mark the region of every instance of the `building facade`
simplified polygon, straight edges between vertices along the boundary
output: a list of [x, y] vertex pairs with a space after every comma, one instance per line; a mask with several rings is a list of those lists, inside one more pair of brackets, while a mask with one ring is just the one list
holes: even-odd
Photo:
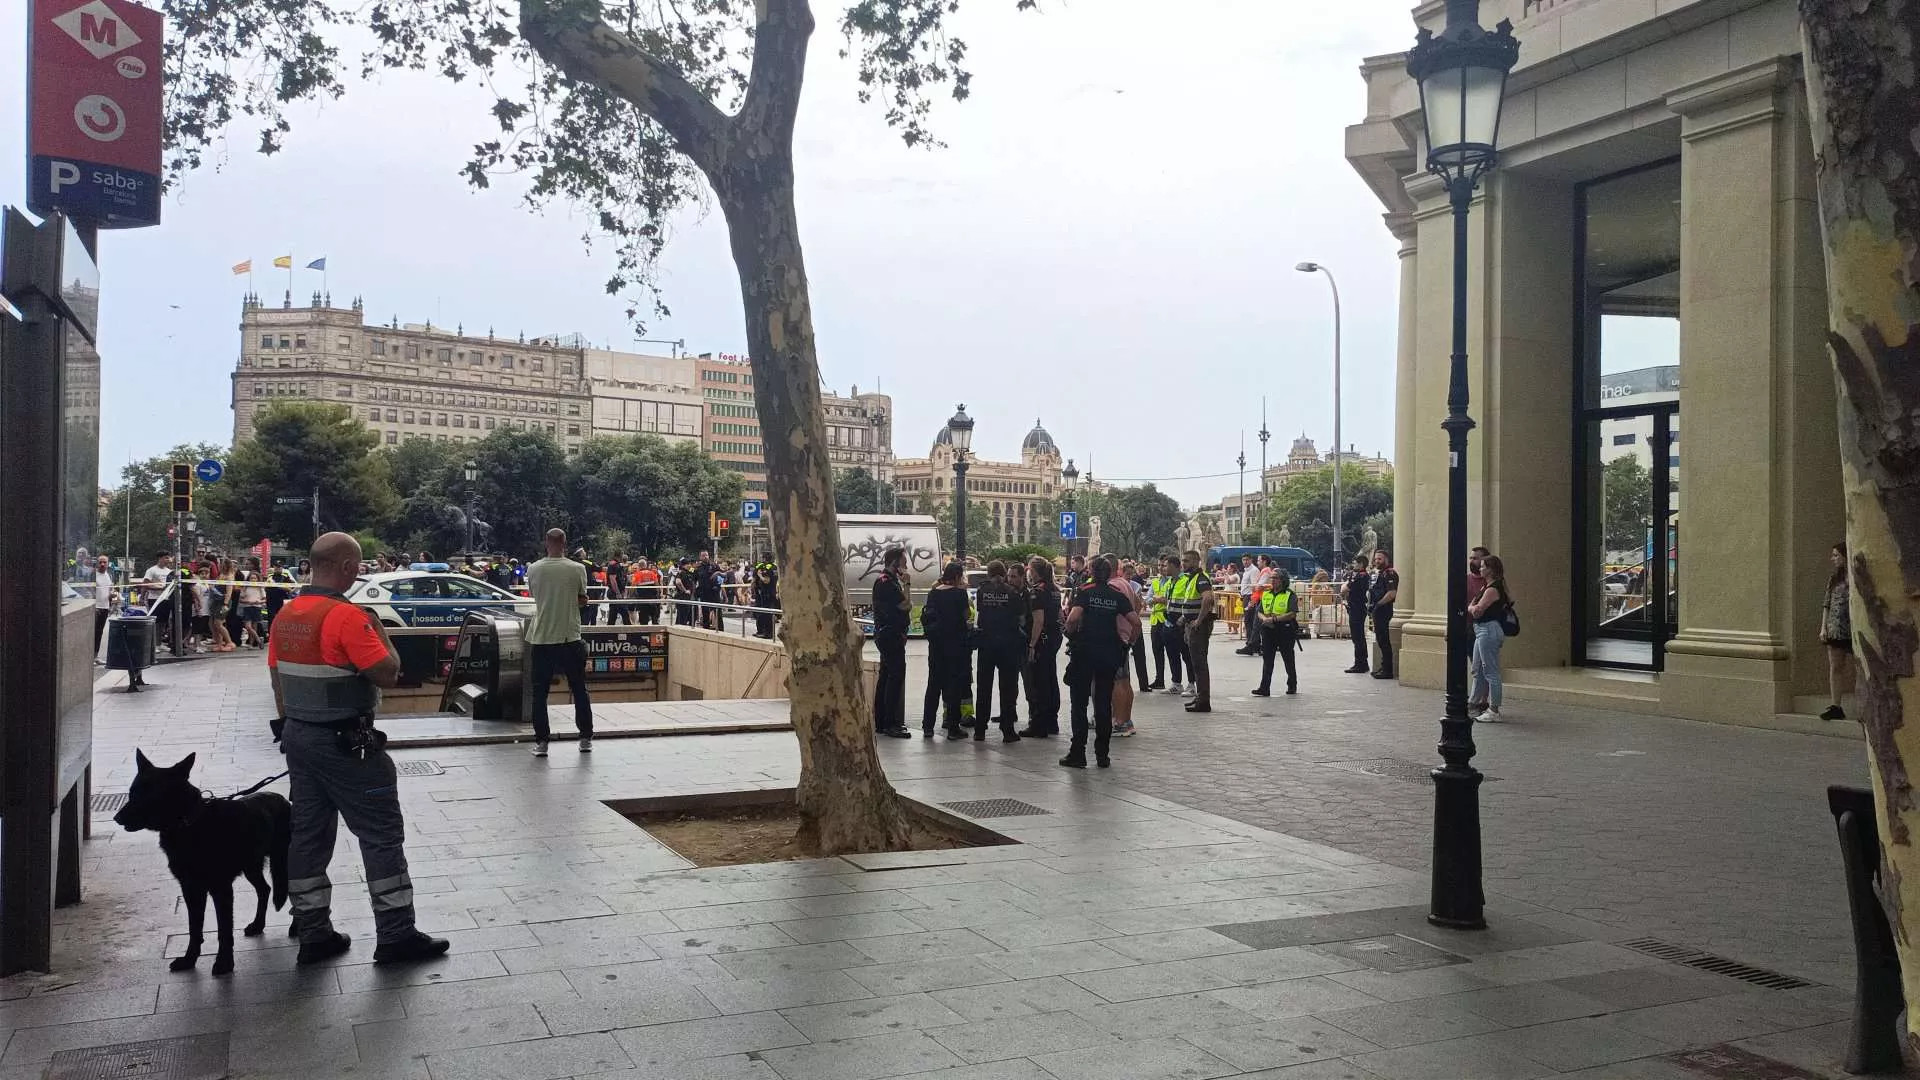
[[[707, 353], [694, 359], [699, 393], [707, 409], [704, 438], [709, 455], [722, 465], [744, 474], [748, 497], [766, 497], [766, 470], [761, 429], [754, 399], [753, 377], [748, 356], [725, 353]], [[856, 385], [849, 396], [824, 390], [821, 407], [830, 459], [838, 472], [860, 467], [880, 480], [891, 479], [894, 468], [891, 397], [878, 393], [861, 394]]]
[[[1472, 433], [1468, 456], [1468, 536], [1503, 556], [1528, 629], [1505, 647], [1509, 685], [1523, 695], [1739, 723], [1801, 723], [1825, 685], [1825, 654], [1815, 632], [1830, 548], [1844, 533], [1834, 382], [1825, 349], [1826, 293], [1796, 9], [1792, 0], [1483, 0], [1482, 25], [1510, 18], [1522, 47], [1503, 108], [1500, 167], [1485, 179], [1471, 209], [1467, 283]], [[1385, 224], [1401, 244], [1395, 495], [1402, 680], [1432, 688], [1444, 678], [1446, 566], [1447, 450], [1439, 422], [1446, 412], [1454, 228], [1445, 190], [1423, 170], [1419, 92], [1397, 54], [1365, 60], [1366, 117], [1347, 131], [1347, 158], [1386, 209]], [[1610, 463], [1630, 453], [1646, 467], [1645, 487], [1609, 500]], [[1443, 28], [1443, 3], [1417, 4], [1408, 31]], [[1691, 450], [1677, 454], [1682, 427]]]
[[[1053, 543], [1059, 539], [1059, 523], [1054, 517], [1055, 501], [1063, 495], [1061, 454], [1051, 435], [1037, 422], [1022, 440], [1019, 462], [1001, 462], [972, 457], [967, 474], [969, 547], [982, 548], [1020, 543]], [[904, 503], [910, 501], [921, 513], [932, 513], [935, 507], [953, 501], [955, 455], [949, 430], [942, 426], [926, 459], [900, 459], [895, 467], [895, 490]]]

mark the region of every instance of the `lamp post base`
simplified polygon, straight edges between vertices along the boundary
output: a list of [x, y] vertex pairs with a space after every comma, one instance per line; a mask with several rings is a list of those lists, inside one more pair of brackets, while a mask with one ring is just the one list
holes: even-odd
[[1428, 922], [1449, 929], [1471, 930], [1485, 929], [1481, 850], [1477, 794], [1484, 775], [1466, 763], [1448, 764], [1434, 770], [1435, 808], [1432, 889]]

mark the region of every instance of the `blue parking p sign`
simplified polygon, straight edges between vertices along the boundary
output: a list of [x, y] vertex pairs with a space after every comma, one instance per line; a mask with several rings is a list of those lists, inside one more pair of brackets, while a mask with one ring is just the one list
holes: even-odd
[[1077, 512], [1071, 511], [1060, 512], [1060, 535], [1062, 539], [1071, 540], [1077, 539], [1077, 527], [1078, 517]]
[[758, 523], [762, 517], [763, 503], [759, 500], [743, 500], [741, 514], [742, 521], [749, 523]]

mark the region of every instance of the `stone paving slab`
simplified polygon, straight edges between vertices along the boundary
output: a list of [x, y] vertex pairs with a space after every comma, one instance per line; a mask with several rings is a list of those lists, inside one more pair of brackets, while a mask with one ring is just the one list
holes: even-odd
[[[1163, 772], [1170, 750], [1213, 761], [1264, 753], [1271, 734], [1237, 746], [1233, 727], [1275, 720], [1223, 711], [1172, 740], [1154, 732], [1185, 720], [1149, 696], [1110, 774], [1057, 770], [1058, 743], [884, 742], [882, 758], [901, 791], [928, 802], [1018, 798], [1052, 813], [988, 820], [1013, 846], [695, 869], [604, 804], [609, 799], [792, 784], [798, 757], [790, 734], [634, 739], [536, 761], [512, 745], [442, 746], [395, 756], [436, 761], [445, 772], [401, 781], [421, 925], [448, 932], [456, 951], [442, 962], [394, 971], [370, 966], [371, 926], [352, 842], [344, 831], [335, 863], [338, 913], [357, 947], [333, 965], [297, 971], [279, 912], [263, 938], [241, 940], [231, 978], [164, 970], [184, 944], [177, 895], [151, 837], [116, 833], [102, 817], [86, 852], [87, 903], [57, 913], [57, 974], [0, 980], [0, 1080], [40, 1077], [57, 1050], [187, 1034], [230, 1032], [235, 1078], [871, 1080], [900, 1076], [974, 1080], [1261, 1077], [1295, 1080], [1576, 1076], [1700, 1080], [1671, 1058], [1675, 1050], [1725, 1045], [1836, 1078], [1849, 1001], [1844, 982], [1771, 992], [1619, 947], [1646, 927], [1532, 891], [1547, 873], [1531, 865], [1516, 880], [1524, 897], [1491, 890], [1489, 932], [1457, 933], [1425, 925], [1420, 860], [1380, 860], [1333, 829], [1292, 833], [1228, 811], [1247, 796], [1286, 806], [1306, 798], [1277, 768], [1257, 791], [1239, 791], [1227, 774], [1186, 804]], [[280, 770], [263, 728], [265, 684], [247, 665], [178, 665], [152, 695], [101, 697], [97, 789], [122, 790], [136, 743], [159, 761], [199, 752], [198, 780], [228, 791]], [[1790, 885], [1778, 918], [1744, 928], [1744, 938], [1845, 971], [1849, 956], [1818, 953], [1824, 923], [1796, 909], [1821, 889]], [[1648, 880], [1668, 897], [1652, 924], [1670, 931], [1735, 918], [1654, 861]], [[1586, 896], [1630, 888], [1636, 870], [1620, 852], [1626, 882], [1585, 874], [1584, 843], [1570, 836], [1538, 857], [1566, 870]], [[1704, 818], [1731, 818], [1754, 796], [1709, 781]], [[1778, 837], [1782, 866], [1816, 863], [1796, 826]], [[1341, 790], [1399, 783], [1335, 768]], [[1406, 967], [1437, 952], [1445, 966]]]

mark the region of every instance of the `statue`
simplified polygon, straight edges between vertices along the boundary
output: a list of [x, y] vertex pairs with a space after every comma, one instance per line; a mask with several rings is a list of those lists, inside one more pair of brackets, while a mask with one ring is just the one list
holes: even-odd
[[1379, 538], [1377, 531], [1370, 526], [1363, 531], [1360, 555], [1371, 563], [1373, 552], [1378, 548]]
[[1279, 531], [1277, 541], [1279, 546], [1288, 547], [1294, 546], [1289, 527], [1283, 525]]
[[1184, 521], [1175, 529], [1175, 535], [1178, 552], [1184, 552], [1192, 547], [1194, 532], [1189, 522]]
[[1214, 513], [1200, 512], [1195, 519], [1198, 524], [1199, 538], [1198, 548], [1204, 549], [1222, 545], [1223, 541], [1219, 516]]

